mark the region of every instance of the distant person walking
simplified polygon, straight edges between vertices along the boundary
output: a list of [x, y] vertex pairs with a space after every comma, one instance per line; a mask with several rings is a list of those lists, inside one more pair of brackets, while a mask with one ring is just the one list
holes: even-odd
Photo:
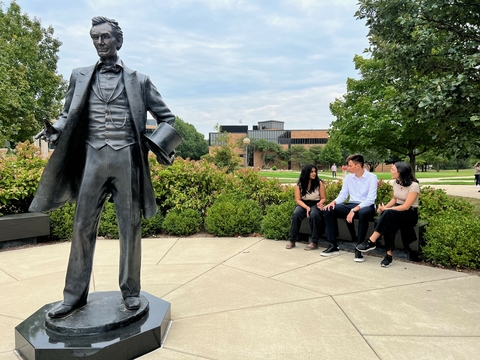
[[345, 163], [344, 166], [343, 164], [341, 168], [342, 170], [342, 177], [345, 178], [347, 174], [347, 171], [348, 167]]
[[[477, 188], [479, 185], [480, 187], [480, 162], [477, 162], [475, 165], [475, 180]], [[478, 191], [479, 193], [480, 191], [480, 190]]]
[[334, 177], [336, 177], [337, 167], [335, 163], [333, 163], [332, 167], [331, 165], [332, 177], [336, 178]]

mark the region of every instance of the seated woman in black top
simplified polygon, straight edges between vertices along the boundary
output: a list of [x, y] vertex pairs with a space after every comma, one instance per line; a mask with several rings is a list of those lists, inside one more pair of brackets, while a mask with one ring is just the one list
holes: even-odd
[[297, 204], [292, 217], [290, 237], [285, 249], [292, 249], [298, 239], [299, 229], [302, 221], [305, 217], [309, 218], [310, 227], [312, 232], [310, 242], [305, 248], [305, 250], [312, 250], [317, 248], [319, 236], [318, 232], [320, 228], [321, 221], [323, 221], [323, 209], [326, 198], [326, 192], [324, 183], [318, 178], [317, 169], [314, 165], [308, 163], [302, 170], [298, 182], [295, 186], [295, 200]]

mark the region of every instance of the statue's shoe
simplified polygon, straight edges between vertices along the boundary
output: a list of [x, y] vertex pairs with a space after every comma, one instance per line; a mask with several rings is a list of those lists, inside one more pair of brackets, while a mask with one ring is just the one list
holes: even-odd
[[77, 310], [81, 308], [86, 305], [86, 302], [79, 303], [75, 305], [69, 305], [65, 304], [62, 302], [49, 311], [47, 314], [50, 318], [62, 318], [67, 317], [71, 315]]
[[124, 299], [124, 305], [126, 309], [131, 310], [135, 310], [140, 308], [140, 306], [141, 302], [139, 296], [135, 297], [131, 296], [133, 297], [128, 297]]

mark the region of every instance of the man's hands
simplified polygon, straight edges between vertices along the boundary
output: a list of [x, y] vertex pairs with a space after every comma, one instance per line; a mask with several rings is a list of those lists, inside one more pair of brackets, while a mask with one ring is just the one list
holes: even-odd
[[347, 216], [346, 219], [346, 220], [348, 223], [352, 223], [354, 218], [355, 214], [354, 212], [350, 211]]
[[335, 200], [334, 202], [333, 200], [332, 202], [325, 206], [324, 209], [325, 210], [333, 210], [335, 208], [336, 204]]

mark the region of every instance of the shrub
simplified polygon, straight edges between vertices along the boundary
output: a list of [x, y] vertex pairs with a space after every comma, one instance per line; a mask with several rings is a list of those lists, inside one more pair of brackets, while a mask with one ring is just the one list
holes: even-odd
[[[75, 207], [75, 203], [67, 203], [59, 209], [50, 212], [50, 225], [51, 237], [54, 239], [67, 240], [72, 238]], [[115, 239], [119, 238], [118, 228], [116, 214], [114, 204], [107, 201], [105, 204], [100, 221], [98, 231], [98, 236], [102, 236], [108, 238]], [[161, 232], [163, 220], [161, 213], [157, 213], [155, 216], [149, 219], [142, 218], [141, 229], [142, 237], [150, 236]]]
[[454, 213], [469, 214], [473, 214], [474, 210], [474, 206], [469, 202], [463, 198], [459, 198], [447, 195], [444, 189], [435, 189], [428, 186], [421, 187], [419, 202], [419, 216], [421, 220], [430, 223], [433, 219], [444, 216], [449, 217]]
[[257, 202], [264, 211], [268, 206], [282, 203], [282, 193], [284, 192], [284, 188], [277, 179], [268, 178], [261, 176], [261, 172], [259, 170], [251, 168], [243, 168], [236, 171], [235, 175], [236, 175], [235, 179], [231, 179], [227, 185], [226, 191], [239, 192], [243, 194], [245, 198], [251, 199]]
[[447, 266], [456, 267], [465, 267], [475, 269], [480, 268], [480, 240], [478, 234], [480, 234], [480, 218], [470, 214], [466, 215], [457, 211], [455, 211], [443, 216], [431, 217], [425, 235], [426, 244], [423, 248], [423, 257], [429, 261]]
[[291, 220], [293, 212], [296, 206], [296, 202], [292, 198], [291, 200], [278, 205], [273, 205], [268, 208], [265, 216], [262, 222], [262, 235], [269, 239], [282, 240], [286, 240], [290, 237], [290, 232]]
[[246, 199], [242, 194], [236, 193], [237, 194], [228, 193], [219, 196], [211, 207], [208, 208], [205, 220], [205, 227], [207, 231], [218, 236], [249, 235], [260, 231], [262, 216], [262, 211], [257, 202], [251, 199]]
[[325, 184], [326, 190], [326, 199], [327, 197], [326, 204], [327, 204], [334, 200], [338, 195], [341, 189], [343, 184], [342, 180], [337, 181], [327, 180], [323, 180]]
[[24, 143], [19, 143], [13, 153], [0, 158], [0, 217], [2, 214], [23, 213], [28, 212], [28, 208], [36, 192], [38, 185], [46, 160], [41, 159], [39, 149], [28, 141]]
[[276, 171], [277, 169], [278, 168], [274, 165], [271, 169], [272, 171]]
[[141, 228], [142, 236], [143, 237], [149, 237], [153, 235], [160, 234], [162, 231], [163, 226], [164, 218], [160, 211], [158, 211], [156, 215], [151, 218], [145, 219], [147, 218], [142, 218]]
[[53, 239], [66, 240], [72, 238], [73, 227], [73, 223], [75, 208], [75, 203], [66, 203], [64, 206], [49, 213], [50, 217], [50, 235]]
[[157, 203], [160, 207], [161, 212], [165, 214], [172, 209], [180, 210], [192, 209], [204, 215], [206, 210], [213, 202], [217, 194], [221, 193], [224, 189], [228, 178], [233, 178], [233, 175], [228, 175], [223, 171], [218, 169], [215, 165], [205, 161], [197, 161], [180, 159], [176, 159], [173, 165], [168, 167], [163, 166], [157, 163], [153, 156], [150, 160], [152, 180]]
[[112, 239], [119, 239], [118, 224], [114, 204], [111, 202], [107, 201], [104, 206], [99, 225], [98, 230], [98, 236], [101, 236]]
[[202, 218], [198, 211], [191, 209], [187, 209], [182, 211], [178, 210], [172, 210], [168, 212], [165, 218], [163, 225], [164, 229], [168, 234], [175, 235], [187, 236], [198, 232], [202, 223]]
[[375, 202], [377, 207], [383, 203], [383, 204], [387, 204], [393, 197], [393, 186], [389, 184], [389, 183], [382, 180], [379, 180], [377, 186], [377, 197]]

